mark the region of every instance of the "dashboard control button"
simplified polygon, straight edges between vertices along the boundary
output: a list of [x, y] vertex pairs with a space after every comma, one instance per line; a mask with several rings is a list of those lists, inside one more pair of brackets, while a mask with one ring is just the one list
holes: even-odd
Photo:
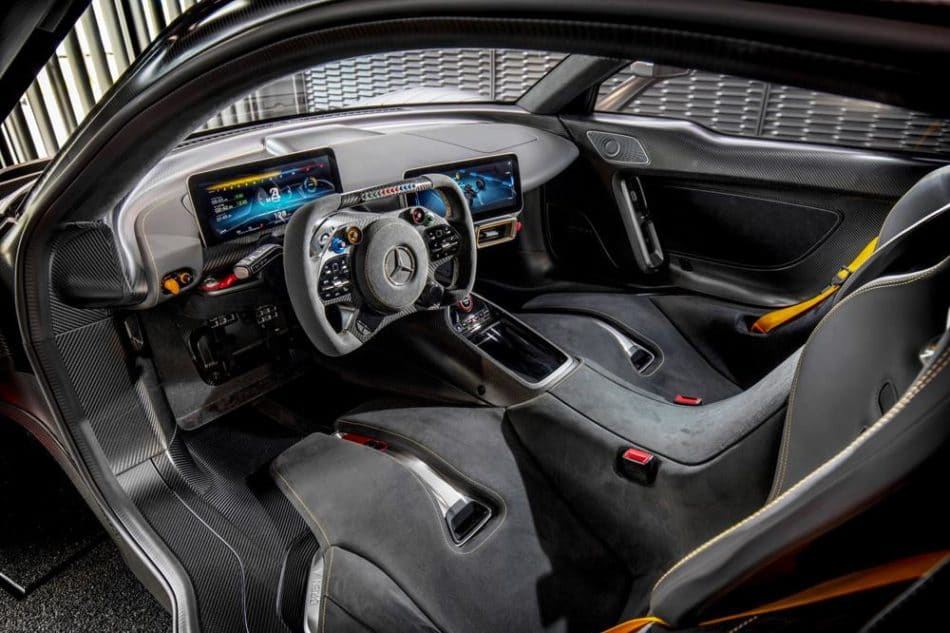
[[180, 293], [181, 289], [179, 282], [173, 277], [169, 276], [164, 279], [162, 285], [163, 289], [168, 293], [173, 295], [177, 295]]
[[420, 305], [424, 307], [433, 307], [439, 305], [442, 301], [444, 294], [444, 287], [437, 283], [428, 283], [423, 290], [417, 302]]
[[342, 238], [338, 237], [333, 237], [330, 244], [330, 248], [334, 253], [341, 254], [346, 251], [347, 243]]
[[425, 239], [430, 253], [433, 259], [439, 259], [457, 255], [459, 251], [461, 243], [461, 239], [458, 233], [451, 226], [445, 225], [441, 225], [425, 229]]
[[351, 288], [350, 272], [348, 260], [346, 256], [338, 256], [327, 261], [322, 268], [318, 282], [318, 294], [322, 300], [327, 301], [344, 296], [350, 292]]

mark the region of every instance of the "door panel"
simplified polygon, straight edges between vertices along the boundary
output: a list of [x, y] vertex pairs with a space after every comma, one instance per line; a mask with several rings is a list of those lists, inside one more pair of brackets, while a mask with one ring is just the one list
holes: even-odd
[[755, 269], [771, 269], [793, 266], [823, 244], [842, 220], [842, 213], [814, 206], [753, 195], [743, 190], [715, 189], [707, 185], [657, 179], [640, 179], [657, 231], [663, 235], [665, 249], [672, 256], [677, 255], [691, 259], [701, 259], [721, 265]]
[[[606, 270], [615, 281], [661, 286], [673, 285], [736, 302], [765, 307], [788, 304], [813, 295], [877, 233], [891, 205], [923, 175], [940, 165], [935, 162], [892, 156], [876, 152], [719, 135], [690, 122], [644, 117], [599, 114], [591, 117], [563, 117], [564, 124], [583, 151], [581, 159], [594, 175], [588, 183], [574, 183], [576, 188], [588, 191], [594, 187], [615, 193], [619, 178], [642, 196], [631, 207], [615, 196], [606, 211], [586, 206], [579, 216], [566, 217], [566, 212], [546, 215], [549, 235], [564, 235], [572, 222], [588, 233], [589, 248], [598, 250], [600, 255], [587, 254], [586, 261], [607, 260]], [[636, 240], [626, 239], [616, 218], [625, 213], [636, 215], [645, 226], [652, 221], [666, 258], [657, 272], [645, 272], [636, 265]], [[630, 152], [618, 152], [602, 139], [615, 139], [623, 134], [644, 151], [630, 160]], [[565, 273], [573, 277], [586, 275], [583, 268], [565, 260]], [[603, 283], [603, 279], [587, 275], [591, 282]]]

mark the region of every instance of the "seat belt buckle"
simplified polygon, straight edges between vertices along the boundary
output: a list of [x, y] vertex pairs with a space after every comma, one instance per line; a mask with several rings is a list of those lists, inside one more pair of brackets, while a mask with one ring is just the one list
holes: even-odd
[[841, 266], [832, 278], [829, 286], [842, 286], [853, 273], [852, 269], [847, 266]]
[[676, 394], [673, 401], [675, 404], [687, 406], [700, 406], [703, 401], [703, 397], [693, 396], [689, 396], [681, 394]]
[[629, 447], [620, 451], [617, 468], [620, 474], [626, 478], [644, 485], [651, 485], [655, 480], [659, 466], [659, 459], [654, 455], [644, 450], [633, 447]]

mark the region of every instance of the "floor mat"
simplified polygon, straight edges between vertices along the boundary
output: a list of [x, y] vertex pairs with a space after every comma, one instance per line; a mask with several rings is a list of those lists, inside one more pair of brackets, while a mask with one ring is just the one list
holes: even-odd
[[44, 583], [26, 597], [19, 600], [0, 590], [0, 631], [15, 633], [72, 633], [78, 631], [121, 631], [125, 633], [163, 633], [171, 630], [171, 618], [138, 581], [125, 564], [114, 544], [109, 541], [102, 541], [58, 574]]
[[66, 476], [41, 445], [18, 426], [2, 421], [0, 425], [0, 587], [0, 631], [15, 633], [26, 632], [120, 631], [157, 633], [170, 630], [171, 618], [134, 576]]
[[18, 426], [0, 423], [0, 446], [2, 450], [0, 461], [0, 584], [13, 595], [19, 597], [26, 595], [105, 537], [97, 521], [60, 468], [37, 442]]

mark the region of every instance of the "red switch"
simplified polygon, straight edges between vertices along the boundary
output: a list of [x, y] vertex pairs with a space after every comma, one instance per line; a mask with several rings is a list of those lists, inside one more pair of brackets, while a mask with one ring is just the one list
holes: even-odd
[[618, 462], [618, 469], [621, 475], [636, 482], [646, 485], [652, 484], [656, 477], [659, 465], [659, 460], [653, 454], [641, 449], [631, 447], [623, 450], [620, 455]]

